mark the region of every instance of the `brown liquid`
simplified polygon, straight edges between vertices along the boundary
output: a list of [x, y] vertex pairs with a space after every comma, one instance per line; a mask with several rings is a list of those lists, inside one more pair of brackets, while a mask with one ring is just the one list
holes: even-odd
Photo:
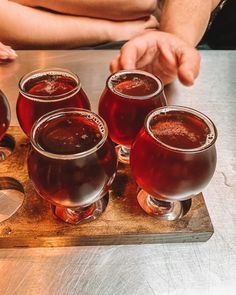
[[[115, 91], [113, 91], [108, 87], [105, 88], [99, 100], [99, 114], [103, 117], [107, 124], [109, 131], [109, 135], [114, 142], [125, 146], [130, 147], [137, 134], [143, 125], [146, 116], [151, 110], [165, 105], [165, 101], [163, 91], [159, 93], [155, 94], [159, 87], [159, 85], [154, 78], [142, 74], [135, 74], [126, 74], [119, 76], [118, 75], [110, 81], [112, 90], [114, 86]], [[154, 94], [153, 96], [147, 98], [144, 96]], [[122, 94], [131, 95], [131, 97], [126, 97]]]
[[143, 74], [134, 73], [130, 73], [130, 74], [119, 75], [117, 80], [111, 80], [112, 85], [113, 83], [114, 90], [122, 94], [138, 97], [139, 96], [146, 96], [150, 95], [154, 93], [159, 89], [159, 85], [156, 80], [155, 80], [151, 77], [147, 76]]
[[47, 99], [48, 95], [49, 96], [51, 100], [51, 97], [68, 93], [69, 92], [74, 89], [77, 85], [76, 81], [72, 78], [64, 75], [52, 75], [46, 74], [48, 75], [44, 75], [37, 77], [33, 78], [27, 81], [24, 86], [24, 90], [29, 94], [38, 96], [42, 96], [42, 99]]
[[[186, 112], [179, 112], [171, 111], [162, 115], [158, 115], [151, 120], [150, 124], [150, 128], [157, 140], [154, 139], [144, 127], [136, 138], [131, 150], [131, 154], [130, 161], [133, 174], [138, 185], [154, 197], [170, 200], [175, 199], [184, 200], [200, 192], [210, 180], [214, 172], [216, 164], [216, 153], [215, 146], [210, 144], [215, 137], [211, 134], [209, 126], [200, 118]], [[192, 152], [187, 149], [199, 148], [201, 149]], [[182, 148], [181, 152], [175, 149]]]
[[156, 138], [162, 142], [172, 147], [187, 149], [191, 149], [200, 147], [205, 144], [210, 133], [210, 129], [203, 120], [191, 114], [189, 114], [182, 112], [170, 111], [165, 114], [159, 115], [152, 119], [151, 126], [151, 130]]
[[102, 138], [100, 131], [95, 122], [89, 120], [85, 117], [76, 115], [68, 115], [66, 119], [66, 116], [57, 118], [50, 122], [47, 122], [41, 125], [36, 136], [39, 144], [43, 149], [49, 152], [59, 154], [74, 154], [83, 152], [88, 150], [92, 148], [97, 145]]
[[103, 136], [100, 130], [95, 122], [87, 118], [75, 114], [54, 119], [44, 124], [36, 132], [35, 140], [39, 146], [48, 152], [59, 154], [73, 154], [74, 157], [63, 159], [59, 157], [53, 158], [46, 156], [33, 149], [29, 155], [28, 164], [29, 175], [38, 193], [44, 198], [54, 204], [67, 207], [75, 208], [79, 206], [86, 206], [94, 202], [108, 191], [111, 181], [115, 174], [117, 162], [117, 157], [114, 148], [111, 143], [107, 140], [102, 144], [98, 150], [93, 151], [84, 157], [81, 153], [78, 157], [76, 154], [89, 150], [97, 145], [101, 140]]
[[[35, 95], [38, 99], [29, 98], [25, 95], [20, 93], [17, 102], [17, 116], [21, 127], [28, 137], [32, 127], [35, 121], [45, 114], [60, 108], [73, 107], [81, 108], [90, 109], [90, 104], [88, 98], [81, 87], [78, 92], [76, 88], [78, 82], [72, 78], [65, 75], [54, 75], [42, 75], [38, 77], [34, 77], [26, 82], [23, 87], [25, 92], [31, 95]], [[67, 96], [68, 92], [70, 94]]]

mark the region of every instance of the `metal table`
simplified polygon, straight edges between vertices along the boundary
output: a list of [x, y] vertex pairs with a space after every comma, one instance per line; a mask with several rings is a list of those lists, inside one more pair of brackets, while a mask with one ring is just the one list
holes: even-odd
[[[104, 294], [121, 295], [179, 294], [235, 294], [236, 284], [236, 131], [236, 51], [201, 51], [202, 59], [201, 73], [194, 86], [189, 88], [182, 86], [178, 81], [166, 88], [169, 103], [189, 106], [197, 109], [208, 115], [216, 124], [218, 131], [217, 149], [218, 153], [218, 160], [216, 172], [211, 182], [204, 191], [205, 198], [215, 231], [209, 242], [201, 243], [141, 245], [119, 246], [100, 246], [55, 248], [0, 249], [0, 294], [38, 294], [78, 294], [89, 295]], [[82, 84], [91, 101], [93, 110], [97, 111], [97, 103], [109, 72], [109, 62], [118, 53], [115, 51], [19, 51], [17, 60], [12, 63], [0, 65], [0, 87], [7, 96], [10, 102], [12, 111], [12, 125], [18, 124], [15, 113], [15, 107], [18, 90], [18, 81], [22, 75], [37, 68], [48, 67], [60, 67], [67, 68], [75, 72], [80, 76]]]

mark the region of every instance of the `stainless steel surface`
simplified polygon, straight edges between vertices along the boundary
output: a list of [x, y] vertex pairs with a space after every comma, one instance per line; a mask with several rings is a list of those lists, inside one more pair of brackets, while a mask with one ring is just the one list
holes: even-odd
[[[236, 132], [236, 51], [202, 51], [202, 64], [200, 76], [193, 87], [187, 88], [176, 82], [166, 90], [169, 103], [190, 106], [207, 114], [216, 124], [218, 131], [217, 149], [218, 153], [218, 160], [216, 172], [211, 182], [204, 191], [205, 198], [215, 231], [211, 239], [205, 243], [116, 246], [20, 249], [0, 249], [0, 294], [44, 294], [80, 294], [84, 295], [109, 294], [135, 295], [164, 294], [235, 294], [236, 284]], [[12, 125], [17, 124], [15, 113], [15, 105], [17, 94], [17, 83], [23, 74], [40, 67], [56, 66], [68, 68], [79, 74], [84, 88], [91, 100], [93, 109], [97, 109], [97, 101], [102, 90], [109, 72], [109, 62], [116, 53], [115, 51], [20, 51], [18, 61], [5, 65], [0, 65], [0, 88], [4, 91], [11, 103], [13, 117]]]
[[7, 97], [11, 105], [12, 115], [11, 125], [17, 125], [17, 121], [15, 111], [16, 102], [18, 94], [18, 84], [21, 77], [27, 73], [37, 69], [48, 67], [52, 67], [67, 68], [79, 75], [81, 82], [83, 88], [87, 94], [92, 104], [92, 108], [95, 110], [97, 105], [97, 101], [105, 84], [106, 79], [110, 73], [109, 70], [109, 62], [116, 53], [115, 51], [97, 51], [88, 50], [84, 51], [18, 51], [19, 56], [15, 62], [3, 64], [0, 64], [0, 87]]

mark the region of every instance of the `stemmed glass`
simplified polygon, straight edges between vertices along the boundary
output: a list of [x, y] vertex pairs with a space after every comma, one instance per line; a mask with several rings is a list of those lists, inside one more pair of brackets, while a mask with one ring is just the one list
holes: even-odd
[[115, 176], [117, 164], [117, 156], [113, 145], [108, 138], [108, 132], [106, 124], [103, 119], [96, 114], [88, 110], [73, 108], [66, 108], [48, 113], [35, 122], [30, 135], [32, 147], [28, 160], [28, 168], [29, 176], [32, 181], [35, 188], [39, 195], [51, 203], [54, 214], [66, 222], [77, 224], [87, 222], [96, 219], [105, 210], [108, 201], [107, 196], [108, 191]]
[[162, 82], [158, 77], [144, 71], [136, 70], [124, 71], [120, 71], [108, 77], [105, 88], [99, 100], [99, 113], [105, 120], [108, 126], [110, 138], [119, 145], [117, 148], [119, 162], [120, 161], [124, 163], [129, 163], [129, 155], [130, 147], [142, 125], [146, 116], [152, 109], [167, 105]]
[[131, 171], [138, 185], [142, 189], [139, 193], [137, 198], [140, 205], [147, 213], [159, 219], [168, 220], [174, 220], [182, 217], [184, 211], [183, 206], [184, 200], [189, 200], [200, 193], [209, 182], [214, 174], [216, 163], [216, 154], [215, 143], [217, 136], [217, 130], [212, 121], [205, 115], [193, 109], [180, 106], [168, 106], [154, 110], [148, 115], [142, 128], [131, 148]]
[[[0, 222], [4, 221], [13, 215], [18, 209], [22, 205], [24, 198], [24, 190], [22, 186], [18, 181], [13, 178], [4, 176], [0, 178]], [[12, 137], [5, 134], [10, 124], [10, 119], [11, 115], [10, 111], [10, 107], [7, 99], [3, 92], [0, 89], [0, 162], [5, 160], [6, 160], [9, 155], [12, 151], [15, 143]], [[7, 166], [1, 166], [5, 163], [0, 163], [1, 171], [5, 171]]]
[[19, 83], [19, 94], [17, 102], [17, 115], [20, 126], [27, 136], [29, 136], [32, 127], [35, 121], [48, 112], [65, 107], [74, 107], [90, 109], [90, 103], [84, 91], [83, 91], [79, 77], [74, 73], [66, 69], [54, 68], [50, 68], [46, 69], [42, 69], [34, 71], [22, 77]]
[[4, 141], [4, 137], [9, 126], [10, 122], [11, 113], [10, 111], [10, 107], [7, 99], [3, 92], [0, 89], [0, 161], [5, 159], [7, 155], [9, 152]]

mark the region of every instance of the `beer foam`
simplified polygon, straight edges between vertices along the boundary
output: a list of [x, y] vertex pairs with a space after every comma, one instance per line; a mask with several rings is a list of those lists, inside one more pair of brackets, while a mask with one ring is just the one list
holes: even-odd
[[174, 140], [178, 137], [183, 137], [188, 138], [188, 140], [192, 142], [196, 142], [198, 139], [197, 135], [193, 132], [189, 131], [187, 127], [181, 122], [171, 121], [160, 121], [162, 122], [158, 122], [156, 125], [152, 126], [152, 130], [154, 135], [159, 138], [163, 137], [167, 137]]
[[41, 82], [43, 86], [39, 91], [35, 91], [35, 93], [39, 92], [40, 93], [44, 91], [50, 95], [54, 93], [58, 88], [58, 83], [55, 82], [57, 81], [53, 81], [43, 80]]
[[155, 138], [168, 145], [172, 147], [180, 148], [185, 149], [192, 149], [202, 147], [208, 145], [213, 141], [214, 137], [207, 125], [203, 124], [202, 121], [200, 126], [199, 123], [185, 118], [180, 120], [178, 117], [168, 118], [162, 117], [162, 119], [152, 123], [151, 129], [152, 133]]
[[[35, 89], [35, 94], [40, 93], [38, 94], [45, 93], [49, 95], [49, 96], [54, 94], [55, 93], [59, 92], [62, 93], [68, 92], [68, 85], [64, 83], [60, 82], [57, 81], [56, 78], [52, 78], [54, 79], [46, 80], [48, 79], [42, 80], [40, 82], [41, 88], [37, 89]], [[71, 90], [70, 88], [69, 90]]]

